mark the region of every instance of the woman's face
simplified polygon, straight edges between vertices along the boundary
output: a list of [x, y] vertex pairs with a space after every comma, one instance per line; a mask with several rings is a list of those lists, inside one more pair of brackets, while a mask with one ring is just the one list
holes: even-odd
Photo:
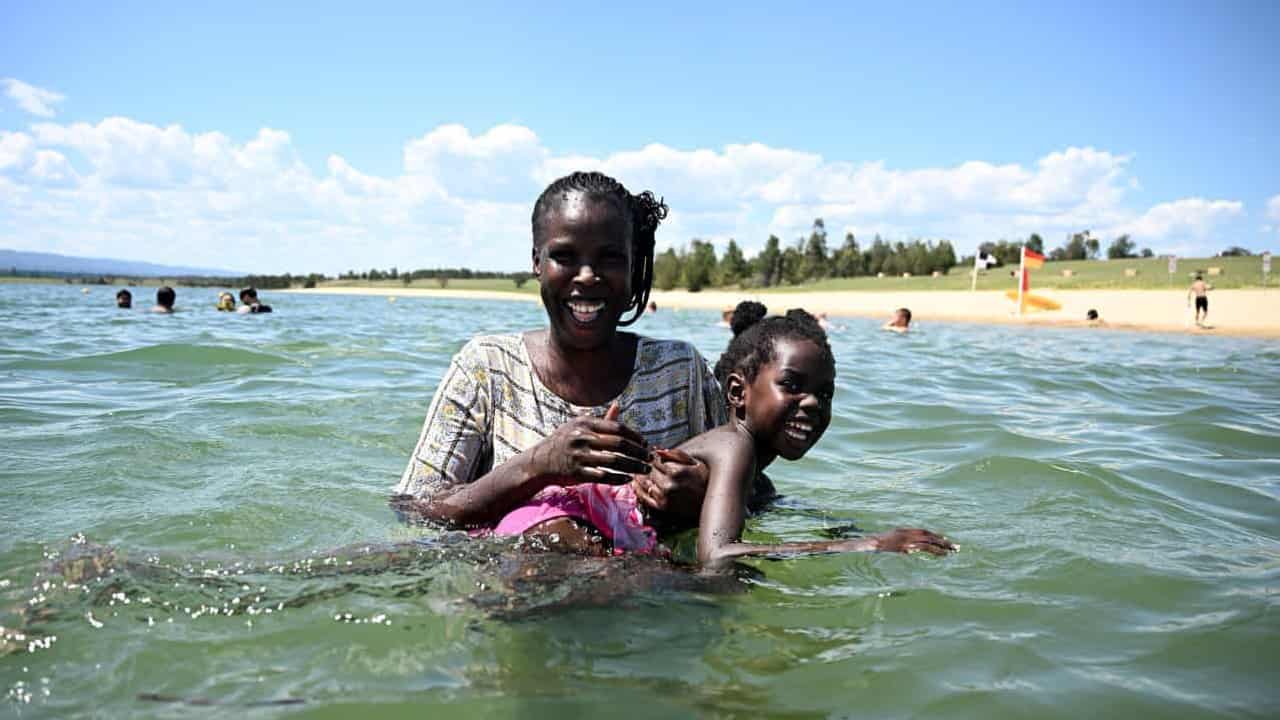
[[543, 303], [549, 317], [552, 333], [559, 342], [576, 349], [591, 349], [603, 346], [613, 338], [619, 319], [628, 308], [631, 292], [633, 254], [630, 227], [617, 206], [608, 200], [594, 200], [582, 193], [572, 192], [540, 219], [540, 245], [533, 249], [533, 272], [539, 279]]

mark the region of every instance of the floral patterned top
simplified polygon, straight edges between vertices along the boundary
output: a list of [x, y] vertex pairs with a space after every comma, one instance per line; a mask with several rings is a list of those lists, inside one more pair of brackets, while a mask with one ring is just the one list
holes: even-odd
[[[521, 334], [478, 336], [467, 343], [453, 359], [430, 405], [421, 435], [395, 492], [425, 500], [441, 489], [473, 481], [549, 436], [555, 429], [579, 415], [603, 416], [609, 406], [574, 406], [545, 387], [535, 373]], [[727, 421], [726, 401], [706, 362], [689, 343], [639, 337], [631, 380], [615, 400], [620, 405], [620, 421], [644, 436], [651, 446], [670, 448]]]

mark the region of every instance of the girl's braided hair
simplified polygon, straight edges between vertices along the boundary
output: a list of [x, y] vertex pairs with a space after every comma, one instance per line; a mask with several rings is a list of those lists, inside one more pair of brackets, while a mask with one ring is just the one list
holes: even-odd
[[658, 226], [667, 216], [669, 209], [662, 199], [656, 198], [652, 192], [646, 191], [633, 195], [618, 181], [600, 172], [576, 172], [552, 182], [541, 194], [535, 204], [531, 218], [534, 247], [541, 245], [541, 218], [552, 209], [570, 192], [581, 192], [593, 199], [607, 200], [616, 204], [624, 219], [631, 221], [634, 263], [631, 276], [632, 295], [627, 309], [636, 311], [631, 318], [619, 321], [619, 325], [626, 326], [635, 322], [645, 310], [652, 286], [655, 240], [655, 233]]
[[807, 340], [812, 342], [821, 350], [824, 361], [835, 367], [834, 359], [827, 335], [814, 316], [802, 309], [791, 309], [783, 316], [767, 316], [767, 308], [759, 302], [743, 301], [735, 308], [730, 324], [734, 337], [714, 367], [714, 373], [722, 388], [726, 387], [729, 374], [736, 371], [742, 373], [748, 383], [754, 381], [761, 367], [776, 359], [776, 341], [785, 338]]

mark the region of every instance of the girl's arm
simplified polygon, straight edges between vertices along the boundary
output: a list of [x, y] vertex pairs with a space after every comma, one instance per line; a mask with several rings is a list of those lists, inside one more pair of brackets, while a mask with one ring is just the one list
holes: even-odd
[[746, 511], [745, 492], [754, 475], [754, 451], [750, 439], [735, 432], [725, 437], [717, 437], [713, 443], [697, 443], [711, 447], [693, 449], [691, 453], [702, 458], [710, 468], [709, 484], [702, 510], [698, 541], [698, 560], [705, 568], [716, 570], [725, 568], [736, 558], [750, 556], [778, 556], [819, 553], [873, 551], [916, 552], [921, 551], [941, 556], [958, 548], [948, 540], [928, 530], [900, 528], [887, 533], [842, 541], [821, 541], [768, 544], [745, 543], [740, 541]]
[[738, 546], [746, 513], [746, 493], [755, 471], [753, 442], [745, 434], [726, 426], [694, 439], [685, 448], [708, 465], [709, 471], [708, 487], [701, 510], [697, 550], [699, 562], [705, 567], [717, 568], [727, 564], [734, 555], [732, 550]]
[[[721, 546], [710, 561], [703, 561], [704, 566], [713, 569], [723, 568], [734, 558], [752, 556], [786, 557], [796, 555], [847, 552], [927, 552], [934, 555], [944, 555], [959, 548], [944, 537], [926, 529], [914, 528], [898, 528], [887, 533], [840, 541], [819, 541], [764, 544], [733, 542]], [[700, 560], [702, 560], [700, 541]]]

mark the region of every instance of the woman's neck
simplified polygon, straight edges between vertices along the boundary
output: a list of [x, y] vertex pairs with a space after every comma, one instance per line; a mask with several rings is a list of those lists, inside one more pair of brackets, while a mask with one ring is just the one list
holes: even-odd
[[536, 373], [544, 385], [554, 393], [572, 404], [586, 406], [600, 406], [615, 398], [629, 383], [633, 372], [638, 339], [631, 333], [616, 332], [609, 342], [598, 348], [584, 349], [573, 348], [557, 341], [550, 329], [527, 333], [523, 338]]

